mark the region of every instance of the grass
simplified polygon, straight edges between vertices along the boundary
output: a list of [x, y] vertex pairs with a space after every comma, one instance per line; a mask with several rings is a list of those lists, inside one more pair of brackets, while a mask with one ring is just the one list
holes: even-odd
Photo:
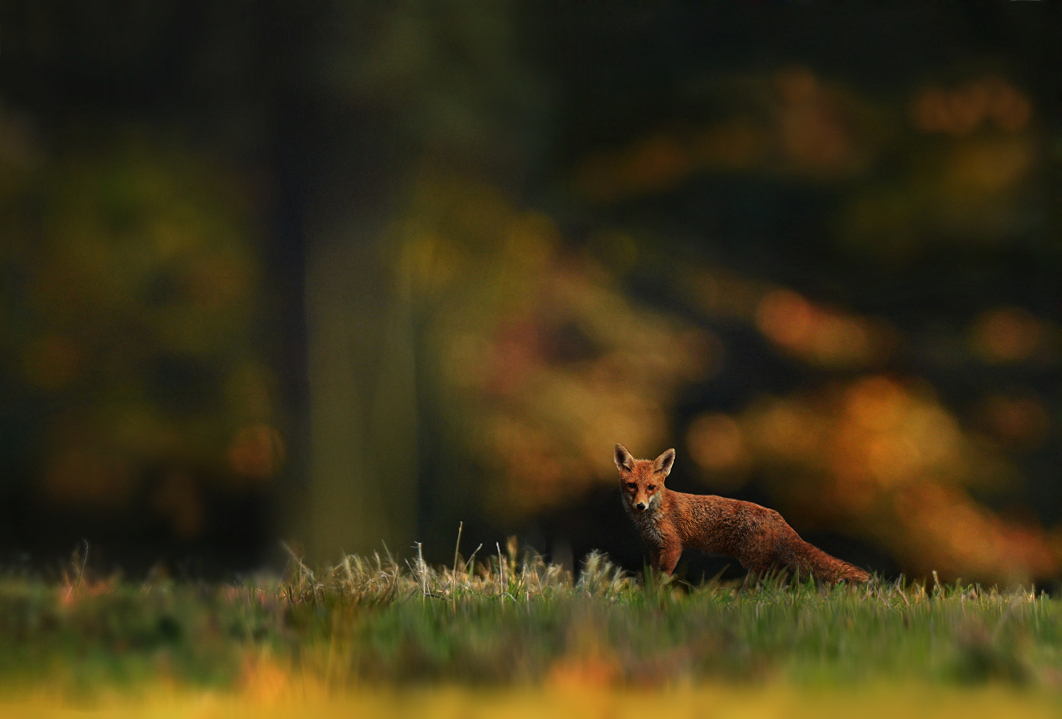
[[[201, 719], [290, 719], [293, 715], [329, 719], [333, 717], [372, 719], [379, 717], [439, 717], [443, 719], [530, 719], [544, 716], [595, 719], [643, 719], [654, 716], [682, 719], [697, 717], [805, 717], [817, 719], [829, 716], [853, 715], [873, 719], [894, 719], [898, 712], [941, 717], [1058, 717], [1058, 701], [1043, 692], [1019, 692], [1007, 687], [982, 687], [967, 689], [914, 687], [892, 688], [877, 687], [856, 691], [846, 688], [825, 692], [774, 685], [760, 689], [713, 685], [656, 692], [592, 687], [575, 690], [548, 687], [540, 689], [479, 690], [457, 687], [418, 688], [403, 692], [371, 690], [337, 697], [262, 698], [241, 696], [153, 694], [147, 701], [120, 699], [94, 711], [93, 716], [115, 719], [194, 717]], [[0, 716], [37, 717], [84, 717], [85, 711], [44, 701], [0, 703]]]
[[430, 567], [418, 558], [402, 564], [385, 557], [346, 557], [335, 566], [316, 573], [293, 557], [292, 572], [283, 579], [233, 585], [206, 586], [166, 580], [142, 584], [86, 577], [82, 571], [56, 585], [21, 579], [0, 580], [0, 694], [15, 702], [47, 699], [55, 706], [110, 706], [123, 702], [193, 696], [239, 697], [261, 708], [283, 700], [369, 702], [359, 710], [407, 704], [419, 696], [447, 697], [458, 705], [472, 695], [503, 704], [533, 692], [546, 704], [556, 696], [639, 696], [666, 688], [675, 701], [696, 703], [706, 692], [720, 701], [737, 702], [772, 696], [781, 705], [797, 696], [828, 702], [858, 694], [941, 692], [940, 696], [984, 696], [978, 707], [1001, 701], [1053, 705], [1062, 695], [1062, 602], [1026, 590], [875, 582], [864, 586], [827, 588], [768, 580], [735, 585], [710, 582], [699, 587], [637, 579], [620, 571], [601, 555], [588, 556], [578, 579], [533, 555], [518, 559], [514, 544], [478, 562], [456, 557], [451, 567]]

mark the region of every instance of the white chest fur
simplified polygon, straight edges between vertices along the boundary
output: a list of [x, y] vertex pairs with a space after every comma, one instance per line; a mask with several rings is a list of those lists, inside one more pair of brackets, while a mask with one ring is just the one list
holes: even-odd
[[640, 512], [632, 506], [630, 496], [626, 494], [623, 498], [624, 507], [631, 518], [644, 541], [653, 546], [659, 546], [663, 540], [658, 524], [661, 518], [661, 493], [657, 493], [650, 499], [649, 506], [646, 510]]

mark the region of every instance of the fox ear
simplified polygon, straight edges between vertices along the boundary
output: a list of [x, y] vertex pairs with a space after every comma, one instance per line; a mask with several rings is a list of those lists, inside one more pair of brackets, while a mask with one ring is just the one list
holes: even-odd
[[628, 450], [621, 444], [617, 443], [615, 447], [614, 458], [615, 463], [618, 469], [628, 471], [633, 470], [635, 460]]
[[676, 455], [674, 448], [665, 451], [655, 460], [653, 465], [654, 471], [660, 472], [667, 476], [671, 471]]

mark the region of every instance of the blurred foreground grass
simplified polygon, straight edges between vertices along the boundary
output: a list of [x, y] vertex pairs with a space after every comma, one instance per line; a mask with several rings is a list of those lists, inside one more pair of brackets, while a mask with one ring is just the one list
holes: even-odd
[[96, 707], [122, 716], [194, 711], [197, 716], [235, 716], [271, 707], [316, 705], [358, 715], [420, 714], [427, 704], [443, 706], [442, 716], [567, 714], [582, 702], [592, 709], [581, 716], [634, 716], [643, 702], [674, 703], [678, 715], [697, 714], [704, 707], [761, 708], [764, 715], [793, 714], [794, 707], [849, 708], [877, 695], [883, 706], [904, 697], [923, 705], [931, 695], [956, 712], [1004, 706], [1043, 710], [1062, 707], [1062, 602], [1027, 590], [873, 582], [867, 586], [826, 588], [769, 581], [734, 586], [711, 582], [699, 587], [636, 581], [596, 554], [588, 557], [578, 578], [533, 556], [519, 560], [513, 547], [477, 563], [456, 557], [450, 568], [351, 556], [318, 573], [295, 560], [287, 578], [209, 586], [170, 580], [142, 583], [78, 576], [60, 584], [9, 578], [0, 582], [0, 688], [11, 711]]
[[[858, 688], [840, 687], [829, 691], [783, 686], [760, 688], [713, 685], [664, 691], [607, 690], [597, 686], [583, 689], [526, 689], [492, 690], [448, 687], [422, 688], [404, 692], [370, 690], [338, 697], [288, 697], [278, 700], [205, 694], [177, 696], [160, 692], [135, 701], [120, 700], [92, 713], [97, 717], [165, 719], [169, 717], [196, 717], [200, 719], [262, 719], [309, 715], [322, 719], [334, 717], [431, 717], [435, 719], [519, 719], [544, 716], [589, 719], [622, 719], [661, 716], [676, 719], [691, 717], [812, 717], [856, 715], [870, 719], [892, 719], [900, 712], [918, 711], [922, 715], [947, 718], [988, 716], [1057, 717], [1059, 701], [1046, 692], [1022, 692], [1008, 687], [986, 687], [962, 690], [921, 686]], [[52, 701], [0, 703], [1, 716], [38, 717], [84, 717], [83, 710], [58, 706]]]

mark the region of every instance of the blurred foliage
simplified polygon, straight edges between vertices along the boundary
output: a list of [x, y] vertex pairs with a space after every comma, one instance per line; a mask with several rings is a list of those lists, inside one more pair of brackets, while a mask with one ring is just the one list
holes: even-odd
[[[1056, 576], [1062, 562], [1058, 369], [1062, 356], [1058, 187], [1057, 10], [1045, 3], [999, 8], [946, 3], [852, 14], [841, 9], [623, 6], [604, 13], [592, 5], [495, 3], [488, 9], [444, 2], [401, 6], [268, 3], [256, 14], [229, 3], [154, 3], [110, 21], [114, 3], [78, 15], [93, 32], [49, 20], [66, 2], [19, 9], [12, 78], [0, 110], [0, 344], [4, 361], [1, 453], [11, 507], [36, 507], [63, 531], [99, 530], [66, 518], [101, 517], [131, 542], [157, 529], [214, 551], [240, 534], [251, 544], [272, 543], [279, 525], [320, 553], [424, 539], [439, 547], [463, 519], [481, 539], [530, 527], [542, 516], [586, 516], [583, 550], [621, 542], [614, 522], [590, 511], [614, 481], [609, 448], [618, 440], [645, 456], [678, 444], [677, 489], [731, 494], [776, 506], [799, 530], [841, 534], [877, 551], [889, 569], [1013, 583]], [[263, 499], [302, 519], [241, 524]], [[570, 523], [548, 539], [560, 547], [576, 532]], [[11, 522], [11, 546], [34, 533]]]
[[[954, 275], [922, 275], [943, 251], [960, 270], [1004, 262], [1014, 247], [1055, 264], [1058, 256], [1039, 197], [1050, 140], [1024, 91], [998, 72], [976, 72], [953, 87], [929, 83], [910, 89], [909, 101], [869, 96], [802, 65], [762, 74], [719, 74], [703, 86], [721, 115], [700, 130], [679, 118], [652, 120], [623, 144], [573, 158], [573, 199], [597, 208], [589, 228], [564, 236], [569, 209], [551, 218], [470, 179], [425, 172], [397, 233], [406, 243], [400, 273], [420, 292], [432, 359], [452, 405], [463, 409], [468, 447], [488, 471], [480, 486], [502, 521], [578, 501], [590, 480], [614, 482], [605, 447], [622, 440], [651, 455], [676, 437], [696, 463], [704, 491], [739, 492], [751, 481], [799, 525], [856, 536], [887, 551], [907, 571], [1013, 582], [1056, 575], [1062, 560], [1062, 541], [1029, 515], [997, 512], [1022, 501], [1025, 474], [1058, 433], [1058, 400], [1040, 380], [1062, 361], [1062, 329], [1055, 319], [1059, 296], [1040, 275], [1028, 295], [1011, 287], [978, 297], [1021, 267], [994, 267], [992, 282], [956, 290]], [[780, 236], [751, 238], [768, 256], [744, 258], [741, 271], [714, 247], [735, 241], [705, 226], [702, 209], [673, 201], [702, 196], [704, 181], [717, 177], [780, 187], [779, 192], [830, 196], [813, 221], [824, 233], [808, 251], [839, 274], [824, 285], [813, 272], [776, 271], [768, 248], [785, 241]], [[918, 314], [894, 293], [941, 297]], [[665, 225], [682, 225], [682, 239], [661, 229], [660, 206], [673, 211]], [[689, 397], [691, 391], [726, 398], [724, 407]], [[1053, 469], [1034, 481], [1054, 482]]]
[[590, 256], [566, 250], [556, 224], [544, 213], [521, 209], [489, 186], [463, 178], [428, 175], [422, 179], [407, 218], [394, 230], [403, 247], [400, 271], [417, 299], [442, 405], [463, 419], [466, 442], [487, 472], [481, 480], [488, 509], [507, 519], [566, 501], [606, 473], [612, 461], [597, 450], [620, 435], [640, 444], [658, 444], [666, 436], [667, 410], [682, 382], [696, 379], [712, 361], [711, 334], [679, 319], [629, 302], [605, 266]]
[[112, 138], [96, 136], [99, 148], [22, 145], [23, 158], [8, 158], [0, 258], [3, 274], [5, 394], [19, 400], [4, 407], [5, 458], [22, 472], [8, 477], [5, 491], [29, 493], [29, 501], [104, 517], [146, 511], [184, 541], [201, 536], [209, 520], [208, 494], [261, 492], [261, 484], [275, 475], [284, 457], [284, 443], [276, 427], [273, 373], [263, 359], [258, 317], [267, 305], [260, 295], [260, 265], [253, 243], [248, 190], [238, 176], [181, 145], [154, 138], [146, 131], [129, 129]]

